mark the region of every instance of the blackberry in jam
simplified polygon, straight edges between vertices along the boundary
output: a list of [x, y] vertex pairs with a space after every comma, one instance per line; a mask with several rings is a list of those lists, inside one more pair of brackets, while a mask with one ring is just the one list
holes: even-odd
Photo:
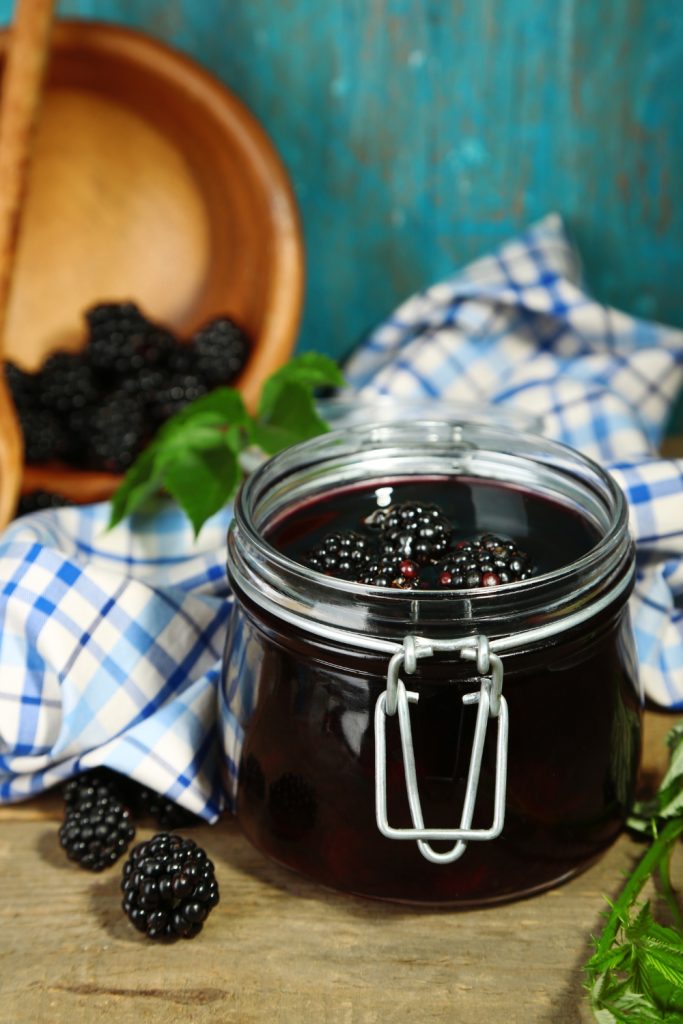
[[452, 531], [452, 526], [439, 507], [414, 501], [408, 501], [378, 511], [366, 520], [367, 525], [380, 531], [381, 547], [384, 554], [397, 556], [423, 564], [434, 561], [445, 554]]
[[307, 559], [308, 565], [321, 572], [344, 579], [358, 581], [370, 565], [372, 557], [368, 540], [352, 530], [328, 534], [309, 554]]
[[453, 551], [437, 568], [437, 582], [440, 587], [457, 589], [462, 588], [488, 587], [526, 579], [532, 575], [533, 567], [530, 557], [513, 542], [492, 534], [486, 534], [477, 540], [467, 541], [458, 541], [453, 547]]

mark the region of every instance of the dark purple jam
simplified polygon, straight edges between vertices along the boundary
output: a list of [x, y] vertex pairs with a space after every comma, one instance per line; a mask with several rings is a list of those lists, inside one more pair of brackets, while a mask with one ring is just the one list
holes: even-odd
[[[505, 826], [499, 839], [470, 843], [461, 859], [442, 866], [425, 861], [413, 840], [388, 839], [379, 832], [375, 818], [375, 703], [386, 687], [388, 656], [289, 624], [245, 594], [233, 580], [236, 599], [227, 645], [224, 692], [228, 694], [235, 665], [249, 695], [237, 801], [237, 816], [248, 839], [270, 857], [328, 886], [364, 896], [408, 902], [468, 906], [500, 901], [539, 891], [570, 877], [597, 857], [619, 835], [632, 797], [640, 750], [640, 713], [625, 591], [577, 627], [505, 654], [503, 693], [508, 703], [510, 722]], [[478, 479], [437, 477], [387, 480], [340, 489], [299, 504], [272, 522], [265, 536], [271, 545], [305, 566], [310, 551], [332, 530], [356, 530], [375, 509], [405, 500], [436, 503], [464, 539], [491, 532], [508, 537], [530, 554], [536, 577], [575, 562], [599, 541], [598, 529], [579, 512], [518, 487]], [[453, 829], [459, 825], [477, 709], [463, 704], [462, 695], [480, 689], [475, 667], [452, 653], [423, 660], [405, 685], [421, 695], [410, 711], [418, 781], [426, 826]], [[386, 722], [388, 815], [392, 827], [411, 827], [396, 717]], [[496, 725], [492, 719], [487, 735], [473, 826], [486, 829], [492, 823]], [[443, 626], [461, 637], [464, 623]], [[478, 633], [476, 621], [464, 630]], [[363, 600], [356, 589], [349, 600]], [[453, 844], [433, 843], [439, 851]]]
[[[571, 509], [520, 488], [473, 478], [443, 477], [422, 479], [384, 480], [338, 490], [321, 498], [316, 498], [291, 510], [272, 525], [265, 535], [272, 545], [295, 561], [310, 565], [311, 554], [331, 532], [351, 531], [373, 541], [375, 531], [366, 525], [381, 510], [409, 502], [433, 505], [441, 511], [452, 527], [451, 551], [456, 544], [491, 533], [513, 541], [528, 554], [536, 575], [552, 571], [575, 561], [592, 548], [598, 539], [598, 532], [587, 520]], [[425, 586], [439, 587], [440, 556], [420, 572]]]

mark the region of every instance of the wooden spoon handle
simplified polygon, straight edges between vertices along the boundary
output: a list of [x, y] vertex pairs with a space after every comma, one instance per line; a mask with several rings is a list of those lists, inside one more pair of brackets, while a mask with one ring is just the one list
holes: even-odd
[[[17, 0], [7, 59], [4, 71], [0, 104], [0, 360], [5, 349], [4, 340], [8, 304], [14, 266], [22, 202], [25, 193], [31, 152], [31, 144], [38, 113], [49, 46], [54, 0]], [[0, 529], [12, 518], [20, 487], [23, 465], [23, 444], [20, 430], [3, 371], [0, 375]]]
[[18, 234], [21, 207], [27, 182], [32, 139], [37, 118], [48, 51], [54, 0], [17, 0], [6, 65], [4, 72], [2, 94], [0, 104], [0, 338], [4, 338], [4, 328]]

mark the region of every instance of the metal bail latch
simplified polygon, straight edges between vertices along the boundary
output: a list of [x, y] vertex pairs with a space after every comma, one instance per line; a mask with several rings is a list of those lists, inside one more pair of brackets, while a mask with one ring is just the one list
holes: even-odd
[[[507, 766], [508, 726], [507, 702], [502, 695], [503, 665], [500, 657], [490, 650], [488, 638], [483, 636], [452, 641], [440, 641], [406, 636], [401, 650], [392, 656], [388, 666], [386, 690], [379, 696], [375, 708], [375, 744], [376, 820], [380, 832], [389, 839], [416, 840], [421, 853], [429, 861], [439, 864], [450, 863], [460, 858], [465, 851], [468, 842], [490, 840], [499, 836], [504, 825]], [[399, 676], [402, 667], [408, 675], [414, 673], [419, 659], [432, 656], [435, 651], [459, 651], [463, 658], [476, 661], [480, 682], [480, 690], [462, 695], [463, 704], [478, 704], [477, 716], [459, 829], [425, 828], [417, 784], [409, 706], [418, 702], [420, 694], [407, 690]], [[387, 815], [386, 717], [397, 713], [398, 717], [407, 793], [413, 828], [394, 828], [389, 825]], [[489, 829], [471, 829], [477, 795], [487, 727], [490, 718], [497, 718], [497, 733], [493, 823]], [[428, 843], [436, 840], [456, 841], [451, 849], [442, 853], [434, 851]]]

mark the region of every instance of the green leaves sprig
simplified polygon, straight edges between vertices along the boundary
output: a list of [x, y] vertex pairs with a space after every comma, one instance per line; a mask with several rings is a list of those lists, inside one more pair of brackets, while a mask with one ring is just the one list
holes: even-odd
[[344, 378], [337, 364], [329, 357], [315, 353], [305, 353], [292, 359], [265, 381], [255, 417], [248, 414], [238, 390], [225, 387], [219, 388], [190, 404], [163, 425], [152, 441], [131, 466], [112, 499], [109, 529], [138, 509], [156, 492], [165, 489], [186, 512], [197, 534], [206, 520], [223, 507], [236, 491], [243, 474], [240, 455], [251, 446], [269, 455], [328, 430], [315, 408], [314, 393], [317, 388], [343, 386]]
[[[596, 1020], [602, 1024], [653, 1024], [683, 1022], [683, 913], [671, 884], [670, 862], [673, 849], [683, 834], [683, 721], [672, 729], [667, 739], [671, 754], [669, 767], [655, 797], [650, 801], [635, 803], [628, 826], [652, 839], [651, 844], [627, 881], [623, 891], [606, 916], [605, 927], [595, 943], [595, 952], [586, 965], [590, 1003]], [[654, 918], [650, 901], [639, 904], [639, 897], [646, 883], [656, 877], [659, 883], [659, 891], [672, 921], [671, 927], [660, 924]]]

